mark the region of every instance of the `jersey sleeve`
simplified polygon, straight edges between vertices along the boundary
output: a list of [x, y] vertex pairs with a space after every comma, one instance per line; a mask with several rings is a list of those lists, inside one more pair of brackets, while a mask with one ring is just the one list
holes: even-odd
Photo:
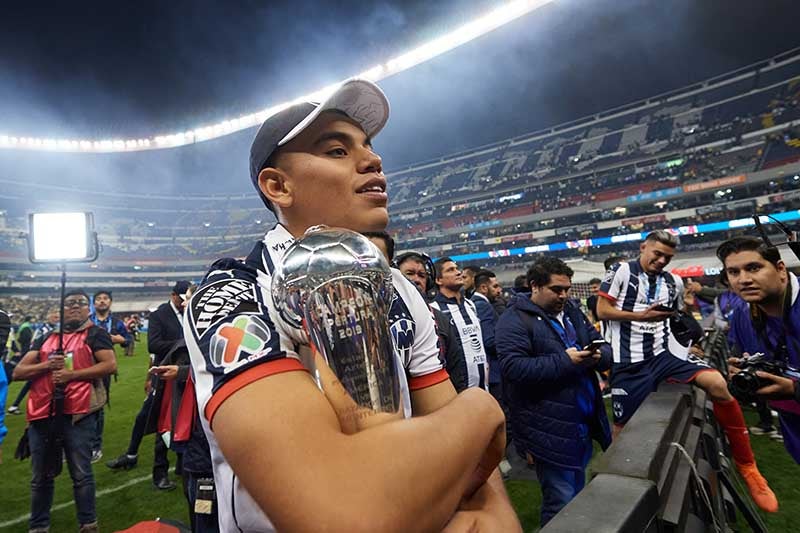
[[606, 273], [598, 291], [598, 295], [614, 302], [616, 302], [621, 293], [624, 279], [627, 274], [629, 267], [627, 263], [623, 262], [615, 265], [610, 269]]
[[673, 274], [675, 280], [676, 300], [675, 299], [676, 308], [685, 312], [686, 306], [684, 297], [685, 287], [683, 280], [680, 276]]
[[276, 327], [268, 299], [268, 287], [261, 287], [257, 270], [233, 259], [217, 261], [211, 268], [212, 274], [207, 277], [188, 303], [183, 322], [184, 334], [196, 380], [196, 390], [198, 405], [203, 416], [211, 423], [216, 410], [231, 395], [252, 382], [274, 374], [305, 369], [294, 351], [282, 339]]
[[392, 270], [394, 286], [407, 305], [415, 326], [415, 331], [413, 344], [407, 370], [409, 377], [409, 387], [411, 391], [422, 389], [450, 379], [440, 357], [439, 340], [433, 316], [427, 305], [415, 287], [398, 271]]

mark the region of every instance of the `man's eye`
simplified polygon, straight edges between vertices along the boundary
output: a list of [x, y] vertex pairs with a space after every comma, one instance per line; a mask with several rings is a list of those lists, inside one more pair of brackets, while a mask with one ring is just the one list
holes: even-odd
[[347, 154], [346, 150], [344, 148], [338, 147], [339, 148], [334, 148], [326, 152], [326, 154], [336, 156], [346, 156]]

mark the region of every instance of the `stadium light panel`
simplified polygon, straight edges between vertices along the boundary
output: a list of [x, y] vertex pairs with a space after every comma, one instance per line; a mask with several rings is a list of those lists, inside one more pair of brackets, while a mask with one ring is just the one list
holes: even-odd
[[71, 213], [33, 213], [29, 215], [29, 259], [35, 263], [60, 263], [92, 261], [97, 258], [98, 249], [93, 223], [92, 213], [82, 212]]
[[[153, 136], [143, 139], [125, 139], [92, 141], [82, 140], [18, 137], [0, 132], [0, 149], [23, 149], [39, 151], [82, 152], [122, 152], [172, 148], [209, 140], [227, 135], [259, 125], [267, 118], [294, 103], [308, 101], [321, 101], [337, 86], [338, 82], [301, 97], [260, 111], [225, 120], [213, 125], [196, 127], [184, 132]], [[357, 76], [376, 82], [420, 64], [475, 39], [554, 1], [550, 0], [510, 0], [486, 14], [444, 35], [385, 62], [367, 69]]]

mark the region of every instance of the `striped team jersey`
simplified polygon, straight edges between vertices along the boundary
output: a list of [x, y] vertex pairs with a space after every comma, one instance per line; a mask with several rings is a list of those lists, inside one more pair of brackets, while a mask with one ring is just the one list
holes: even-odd
[[[192, 296], [184, 316], [184, 336], [190, 356], [201, 423], [209, 443], [217, 494], [220, 530], [227, 532], [271, 532], [276, 529], [248, 493], [220, 450], [210, 423], [222, 402], [247, 384], [277, 373], [309, 369], [312, 355], [305, 333], [286, 323], [275, 310], [271, 295], [271, 279], [275, 266], [294, 239], [282, 225], [276, 225], [256, 246], [244, 262], [233, 259], [223, 259], [214, 263], [198, 290]], [[392, 269], [394, 296], [388, 316], [398, 365], [406, 370], [400, 373], [400, 386], [405, 416], [411, 416], [410, 392], [449, 380], [441, 360], [436, 330], [431, 312], [415, 287], [397, 269]]]
[[[612, 301], [618, 310], [637, 312], [643, 311], [652, 305], [660, 304], [682, 310], [684, 286], [681, 278], [668, 272], [648, 275], [642, 268], [638, 260], [619, 263], [607, 272], [599, 290], [598, 295]], [[612, 345], [614, 364], [625, 364], [638, 362], [655, 357], [665, 352], [669, 352], [679, 356], [683, 354], [670, 333], [669, 319], [657, 322], [631, 321], [607, 321], [606, 338]]]
[[478, 387], [488, 390], [489, 383], [488, 376], [488, 362], [481, 330], [480, 322], [474, 302], [467, 298], [462, 298], [460, 303], [454, 298], [445, 297], [440, 292], [436, 294], [434, 301], [429, 304], [449, 316], [455, 325], [458, 332], [467, 365], [468, 375], [468, 387]]

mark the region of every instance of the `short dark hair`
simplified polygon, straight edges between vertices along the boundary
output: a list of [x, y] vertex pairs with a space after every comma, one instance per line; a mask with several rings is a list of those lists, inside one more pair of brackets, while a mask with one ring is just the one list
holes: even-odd
[[515, 290], [529, 290], [530, 288], [529, 284], [527, 284], [526, 274], [521, 274], [515, 277], [513, 286]]
[[610, 269], [615, 265], [624, 261], [626, 259], [621, 256], [616, 256], [612, 255], [605, 259], [603, 264], [606, 271]]
[[782, 260], [777, 248], [768, 245], [762, 240], [756, 237], [744, 236], [732, 238], [724, 242], [717, 248], [716, 253], [717, 258], [725, 265], [725, 260], [729, 255], [745, 251], [755, 251], [763, 258], [772, 264], [777, 267], [778, 262]]
[[644, 241], [658, 242], [672, 248], [676, 248], [679, 243], [678, 237], [666, 230], [655, 230], [646, 235]]
[[474, 286], [476, 289], [485, 283], [488, 283], [491, 278], [495, 278], [496, 276], [492, 271], [486, 270], [481, 270], [475, 274], [474, 279]]
[[426, 265], [430, 258], [426, 256], [419, 252], [411, 251], [400, 254], [396, 257], [395, 264], [398, 269], [404, 263], [408, 261], [414, 261]]
[[393, 238], [385, 231], [364, 231], [366, 232], [361, 232], [364, 237], [371, 238], [379, 239], [383, 240], [387, 250], [388, 260], [391, 261], [394, 257], [395, 246], [395, 242]]
[[600, 284], [602, 283], [602, 280], [598, 278], [593, 278], [589, 280], [589, 285]]
[[434, 262], [435, 272], [435, 277], [439, 279], [442, 275], [443, 265], [448, 262], [454, 262], [452, 258], [446, 256], [438, 259]]
[[462, 272], [469, 271], [473, 273], [473, 275], [477, 275], [482, 269], [480, 267], [472, 265], [468, 265], [463, 267]]
[[104, 294], [108, 296], [109, 300], [113, 300], [112, 294], [111, 291], [105, 290], [101, 290], [96, 292], [95, 292], [92, 298], [92, 303], [96, 302], [98, 296]]
[[560, 259], [553, 257], [544, 257], [537, 260], [528, 270], [526, 275], [526, 279], [529, 287], [533, 285], [540, 287], [545, 285], [549, 282], [552, 275], [564, 275], [570, 278], [574, 275], [574, 271], [565, 263]]
[[71, 289], [67, 291], [66, 291], [64, 296], [64, 300], [70, 296], [78, 295], [82, 296], [86, 298], [87, 302], [91, 300], [90, 296], [84, 290], [80, 289]]

